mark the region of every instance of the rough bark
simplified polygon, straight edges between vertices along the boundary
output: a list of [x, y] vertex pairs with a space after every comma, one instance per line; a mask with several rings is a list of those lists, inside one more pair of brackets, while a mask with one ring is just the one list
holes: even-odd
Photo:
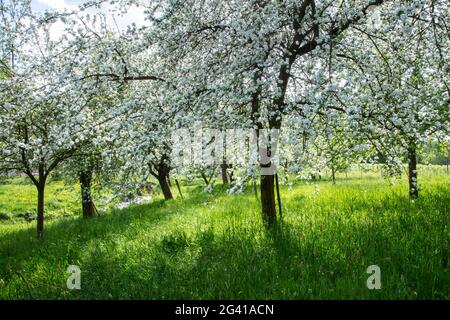
[[221, 173], [223, 184], [226, 185], [229, 183], [228, 178], [227, 170], [228, 168], [228, 164], [224, 161], [221, 165]]
[[159, 184], [164, 196], [165, 200], [169, 200], [174, 198], [173, 197], [170, 186], [169, 182], [169, 178], [170, 166], [164, 162], [167, 158], [163, 158], [160, 162], [161, 163], [156, 164], [154, 163], [150, 164], [150, 173], [158, 180]]
[[92, 170], [85, 170], [80, 173], [79, 179], [81, 190], [82, 203], [82, 207], [83, 217], [86, 218], [92, 217], [96, 215], [96, 208], [94, 202], [92, 198], [91, 188], [92, 178]]
[[165, 176], [160, 176], [158, 177], [158, 181], [159, 183], [164, 196], [165, 200], [169, 200], [174, 198], [173, 197], [170, 187], [168, 183], [167, 176], [163, 175]]
[[174, 198], [173, 197], [170, 186], [168, 181], [168, 177], [170, 169], [170, 167], [164, 163], [161, 163], [158, 167], [157, 178], [164, 196], [165, 200], [169, 200]]
[[39, 240], [43, 239], [44, 235], [44, 203], [45, 185], [45, 181], [39, 181], [39, 183], [37, 186], [38, 195], [37, 216], [37, 237]]
[[409, 191], [409, 195], [411, 199], [415, 199], [418, 198], [419, 194], [418, 188], [417, 171], [417, 160], [416, 149], [414, 145], [411, 145], [408, 149], [408, 173]]
[[172, 183], [171, 182], [170, 175], [171, 174], [167, 173], [167, 180], [170, 188], [172, 188]]
[[261, 180], [260, 191], [261, 195], [262, 215], [263, 221], [266, 226], [272, 225], [276, 220], [276, 208], [274, 192], [274, 175], [261, 175]]
[[[44, 236], [44, 207], [45, 199], [44, 201], [45, 189], [47, 175], [44, 168], [44, 165], [40, 164], [38, 169], [39, 179], [37, 180], [33, 178], [33, 182], [34, 182], [38, 192], [37, 216], [37, 239], [42, 240]], [[32, 176], [31, 174], [30, 172], [30, 176]]]

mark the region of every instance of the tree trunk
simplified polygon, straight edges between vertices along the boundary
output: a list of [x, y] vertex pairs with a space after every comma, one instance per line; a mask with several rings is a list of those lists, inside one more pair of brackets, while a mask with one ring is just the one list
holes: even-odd
[[92, 217], [96, 215], [96, 210], [92, 197], [91, 189], [92, 175], [92, 171], [90, 170], [86, 170], [81, 172], [79, 178], [81, 190], [82, 204], [83, 217], [85, 218]]
[[173, 197], [169, 183], [169, 178], [170, 166], [165, 163], [163, 158], [160, 163], [157, 165], [153, 164], [153, 167], [157, 170], [152, 170], [150, 171], [151, 173], [158, 181], [164, 196], [165, 200], [169, 200], [174, 198]]
[[416, 149], [414, 145], [411, 145], [408, 150], [408, 172], [409, 190], [409, 194], [411, 199], [415, 199], [418, 198], [419, 194], [418, 190], [417, 171], [417, 162]]
[[160, 174], [158, 177], [158, 181], [159, 183], [164, 196], [165, 200], [169, 200], [174, 198], [173, 197], [170, 187], [168, 183], [167, 176], [166, 174]]
[[167, 173], [167, 180], [170, 188], [172, 188], [172, 186], [169, 173]]
[[209, 184], [209, 183], [208, 179], [205, 174], [204, 171], [199, 172], [201, 173], [201, 177], [202, 177], [207, 187]]
[[175, 179], [176, 185], [179, 193], [182, 200], [184, 199], [182, 193], [178, 179]]
[[336, 184], [335, 171], [334, 167], [331, 168], [332, 176], [332, 180], [333, 184]]
[[279, 185], [278, 174], [275, 174], [276, 188], [277, 198], [279, 211], [279, 215], [280, 221], [282, 218], [282, 207], [280, 193]]
[[274, 175], [261, 175], [261, 179], [260, 190], [261, 196], [262, 214], [263, 222], [267, 227], [272, 225], [276, 220], [276, 210], [274, 190]]
[[226, 185], [229, 183], [228, 178], [227, 170], [228, 168], [228, 164], [224, 161], [221, 165], [221, 173], [223, 184]]
[[37, 216], [37, 239], [42, 240], [44, 236], [44, 202], [45, 184], [45, 180], [40, 180], [38, 185], [37, 186], [38, 195]]
[[[228, 175], [229, 179], [229, 182], [232, 183], [234, 181], [233, 176], [233, 170], [229, 170], [229, 177]], [[232, 169], [233, 167], [232, 163], [231, 165], [230, 163], [228, 166], [228, 169]]]

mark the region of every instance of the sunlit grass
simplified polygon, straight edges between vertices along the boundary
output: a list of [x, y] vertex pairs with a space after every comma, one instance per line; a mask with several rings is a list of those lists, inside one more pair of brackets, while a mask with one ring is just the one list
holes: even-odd
[[[448, 175], [433, 173], [422, 175], [420, 198], [412, 202], [408, 198], [406, 180], [388, 182], [375, 173], [372, 179], [340, 178], [335, 186], [329, 180], [314, 183], [296, 182], [290, 191], [287, 186], [282, 186], [283, 221], [268, 232], [261, 224], [260, 206], [250, 187], [245, 194], [227, 196], [221, 185], [215, 188], [212, 195], [202, 192], [201, 186], [184, 189], [186, 200], [177, 199], [167, 202], [157, 199], [148, 204], [113, 211], [93, 219], [71, 218], [47, 222], [45, 239], [41, 244], [35, 238], [34, 222], [0, 225], [0, 298], [129, 299], [320, 299], [328, 298], [387, 299], [450, 298], [449, 245], [450, 241], [449, 218], [450, 188]], [[81, 267], [81, 291], [71, 291], [66, 288], [66, 268], [70, 263]], [[367, 267], [374, 264], [381, 267], [382, 289], [373, 291], [366, 288]]]
[[[15, 220], [19, 219], [23, 222], [23, 216], [30, 217], [36, 216], [37, 191], [36, 187], [26, 178], [16, 178], [11, 180], [6, 184], [0, 184], [0, 219], [4, 222], [10, 220]], [[53, 181], [47, 184], [45, 197], [46, 213], [46, 217], [49, 219], [81, 213], [80, 205], [79, 186], [68, 187], [59, 181]]]

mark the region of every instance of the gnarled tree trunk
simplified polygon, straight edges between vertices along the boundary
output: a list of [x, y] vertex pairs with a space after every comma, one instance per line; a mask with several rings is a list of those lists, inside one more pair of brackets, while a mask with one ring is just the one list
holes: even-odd
[[157, 179], [159, 183], [164, 196], [165, 200], [169, 200], [174, 198], [173, 197], [170, 186], [168, 180], [168, 175], [170, 170], [169, 166], [163, 163], [158, 166], [158, 172]]
[[93, 201], [92, 196], [91, 190], [92, 176], [92, 170], [87, 169], [80, 172], [79, 180], [81, 189], [82, 205], [83, 217], [87, 218], [92, 217], [96, 215], [96, 208]]
[[166, 176], [160, 176], [162, 177], [158, 177], [158, 181], [162, 190], [165, 200], [169, 200], [174, 198], [173, 197], [168, 181]]

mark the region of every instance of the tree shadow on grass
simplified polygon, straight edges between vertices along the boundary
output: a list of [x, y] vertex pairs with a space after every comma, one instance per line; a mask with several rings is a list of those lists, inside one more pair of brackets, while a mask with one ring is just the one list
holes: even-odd
[[[105, 263], [110, 262], [115, 254], [114, 250], [119, 249], [115, 239], [133, 239], [137, 233], [143, 230], [150, 230], [147, 232], [158, 232], [154, 229], [163, 224], [169, 224], [176, 215], [195, 214], [195, 210], [191, 210], [199, 203], [204, 202], [204, 194], [190, 192], [188, 201], [183, 201], [179, 199], [171, 201], [155, 200], [150, 203], [142, 205], [135, 205], [122, 210], [113, 210], [107, 214], [88, 219], [78, 218], [69, 218], [46, 222], [45, 227], [45, 237], [43, 241], [36, 240], [35, 221], [29, 223], [29, 227], [18, 226], [17, 230], [13, 226], [7, 227], [11, 229], [0, 230], [0, 297], [32, 298], [37, 297], [60, 297], [59, 293], [65, 286], [64, 278], [66, 269], [69, 264], [78, 264], [82, 262], [88, 248], [92, 249], [92, 247], [107, 248], [108, 257], [104, 259]], [[2, 283], [7, 284], [15, 280], [14, 289], [8, 288], [13, 294], [2, 294]], [[18, 292], [27, 287], [35, 294]], [[102, 268], [102, 253], [97, 255], [98, 263]], [[35, 275], [37, 269], [41, 269], [43, 274], [39, 277]], [[49, 273], [54, 274], [57, 279], [47, 279]], [[36, 283], [38, 278], [44, 280], [42, 284]], [[53, 282], [59, 282], [58, 286], [54, 288]], [[63, 290], [63, 295], [67, 294], [66, 290]], [[219, 192], [218, 197], [224, 195]], [[34, 281], [34, 284], [26, 284]]]
[[8, 276], [14, 276], [24, 263], [31, 263], [43, 258], [50, 259], [54, 257], [65, 258], [69, 264], [77, 259], [77, 253], [75, 248], [82, 248], [87, 242], [106, 240], [119, 236], [125, 236], [133, 230], [129, 227], [134, 224], [147, 225], [156, 225], [170, 218], [184, 205], [180, 203], [166, 203], [162, 201], [155, 201], [148, 204], [134, 206], [121, 210], [112, 210], [110, 213], [87, 219], [81, 218], [68, 218], [46, 223], [44, 240], [38, 241], [36, 237], [35, 221], [29, 223], [29, 227], [5, 232], [0, 236], [0, 276], [7, 281]]
[[[0, 256], [7, 256], [12, 254], [7, 250], [14, 250], [14, 258], [26, 257], [33, 253], [33, 249], [47, 246], [48, 244], [56, 241], [60, 244], [75, 241], [81, 243], [97, 239], [105, 238], [113, 234], [124, 235], [131, 223], [135, 222], [151, 224], [157, 224], [168, 218], [174, 214], [183, 214], [188, 209], [196, 205], [205, 201], [205, 193], [197, 192], [190, 192], [188, 201], [184, 201], [179, 199], [169, 201], [159, 200], [154, 200], [150, 203], [139, 205], [134, 205], [125, 209], [113, 209], [109, 212], [92, 218], [86, 219], [79, 217], [45, 221], [45, 237], [43, 241], [36, 240], [35, 220], [28, 223], [29, 227], [18, 229], [20, 230], [7, 231], [0, 235]], [[221, 197], [225, 195], [223, 188], [219, 188], [215, 194], [215, 197]], [[214, 199], [213, 195], [206, 194], [208, 200]]]
[[[106, 256], [96, 256], [84, 262], [86, 284], [84, 290], [70, 295], [69, 298], [161, 299], [345, 299], [448, 298], [449, 278], [448, 270], [439, 266], [438, 260], [430, 254], [420, 257], [414, 257], [414, 248], [404, 248], [404, 243], [395, 238], [384, 238], [380, 236], [386, 226], [380, 225], [371, 229], [315, 230], [306, 236], [287, 223], [278, 226], [268, 232], [257, 228], [243, 230], [226, 228], [221, 233], [209, 228], [188, 237], [182, 230], [174, 231], [155, 242], [151, 254], [142, 253], [141, 259], [127, 260], [127, 256], [117, 256], [111, 260]], [[366, 268], [372, 264], [378, 264], [383, 269], [383, 291], [369, 291], [366, 286], [367, 277]], [[355, 240], [344, 243], [345, 234], [341, 234], [341, 242], [328, 243], [335, 233], [353, 233]]]
[[[448, 268], [439, 263], [445, 233], [439, 233], [439, 215], [433, 215], [431, 219], [416, 220], [422, 209], [409, 215], [394, 215], [388, 219], [381, 219], [399, 207], [393, 199], [385, 202], [371, 224], [356, 220], [352, 223], [327, 222], [322, 225], [295, 225], [286, 220], [268, 232], [257, 225], [227, 224], [226, 219], [221, 226], [209, 225], [188, 234], [183, 228], [171, 227], [167, 232], [148, 239], [140, 237], [123, 247], [113, 245], [115, 236], [133, 240], [135, 229], [128, 229], [131, 224], [139, 224], [139, 229], [169, 222], [173, 214], [187, 209], [183, 202], [166, 204], [156, 203], [137, 207], [94, 219], [62, 221], [49, 226], [44, 244], [33, 242], [35, 230], [26, 230], [0, 237], [1, 256], [11, 256], [7, 263], [0, 261], [0, 271], [7, 265], [20, 268], [24, 263], [47, 266], [57, 270], [35, 275], [43, 284], [33, 283], [27, 287], [17, 282], [18, 297], [26, 296], [26, 289], [32, 298], [101, 299], [310, 299], [381, 298], [448, 298], [450, 280]], [[82, 291], [65, 290], [65, 266], [80, 263], [82, 270]], [[371, 263], [381, 266], [383, 290], [375, 292], [366, 288], [366, 269]], [[86, 244], [91, 241], [100, 242], [107, 240], [105, 251], [101, 246], [87, 255], [82, 255]], [[443, 210], [445, 195], [440, 195], [433, 199], [434, 207], [422, 207], [430, 210], [440, 204], [439, 210]], [[204, 202], [203, 194], [193, 194], [189, 205]], [[363, 204], [358, 202], [360, 209], [364, 209]]]

